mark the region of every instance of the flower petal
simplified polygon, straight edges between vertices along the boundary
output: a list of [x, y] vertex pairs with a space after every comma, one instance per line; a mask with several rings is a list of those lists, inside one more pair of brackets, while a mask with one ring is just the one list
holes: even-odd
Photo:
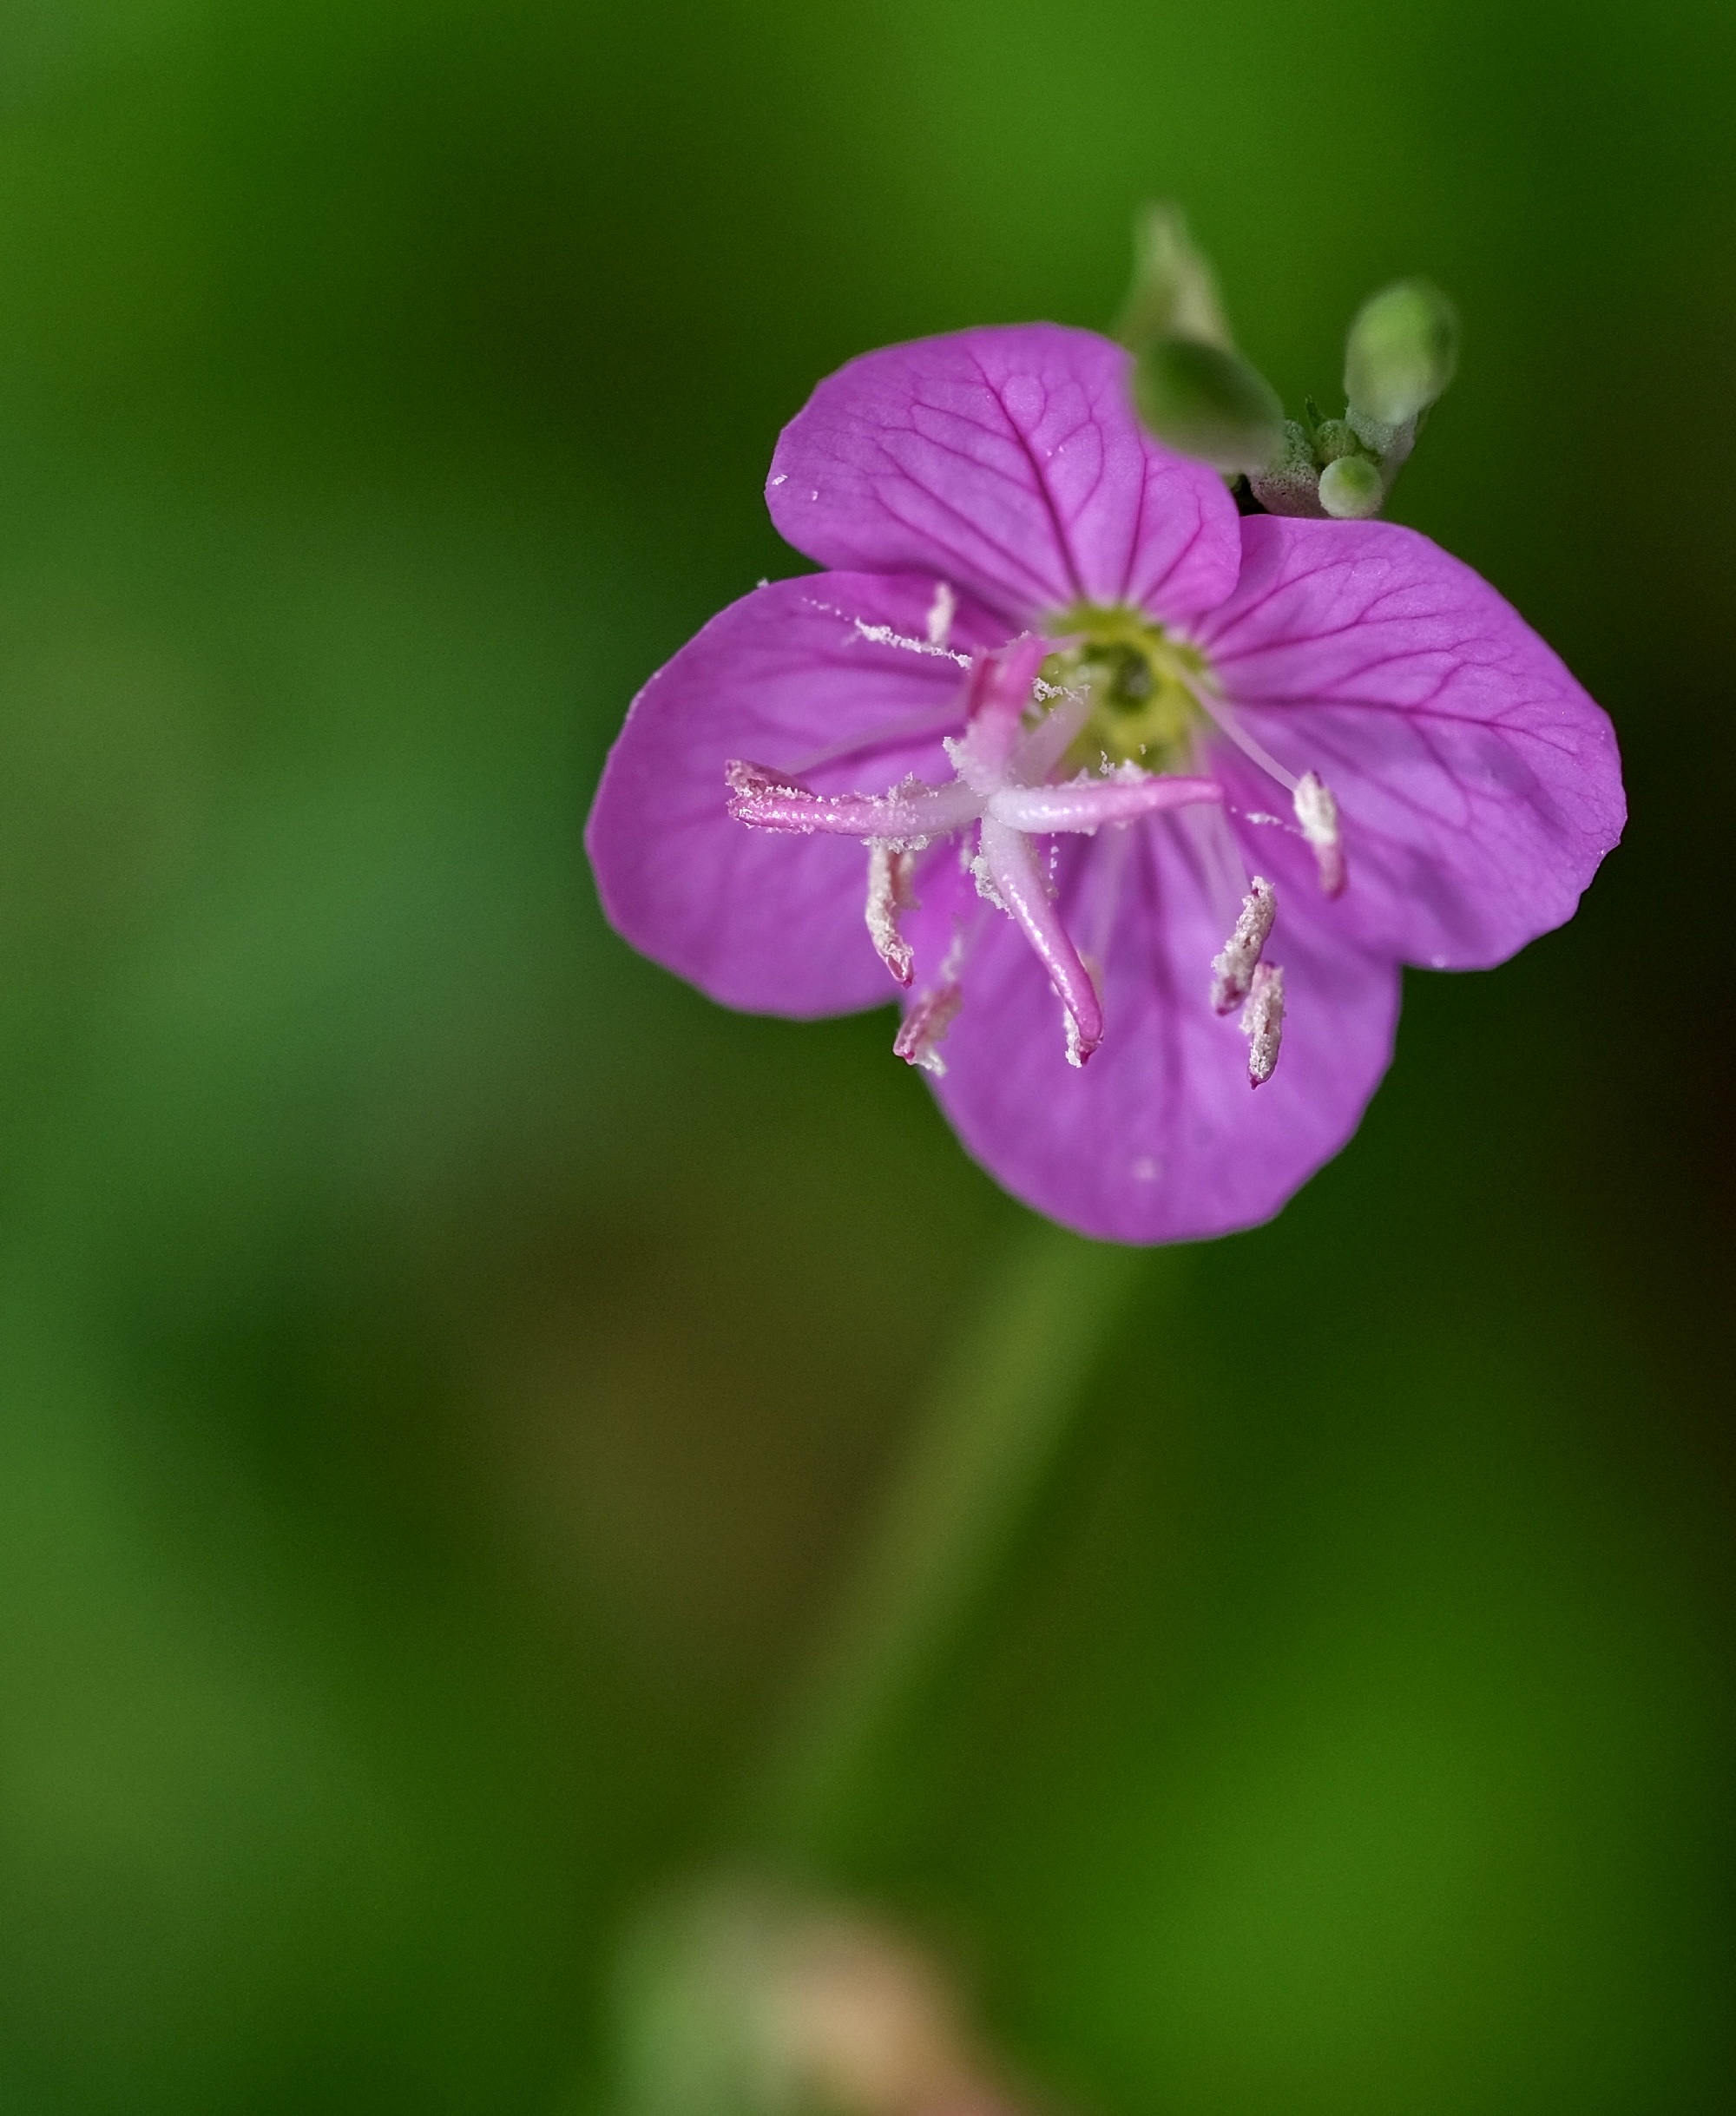
[[[1394, 524], [1252, 516], [1242, 523], [1245, 560], [1236, 593], [1198, 632], [1240, 726], [1292, 772], [1318, 772], [1338, 800], [1350, 880], [1338, 905], [1344, 932], [1364, 945], [1437, 968], [1487, 967], [1569, 917], [1601, 859], [1619, 840], [1626, 813], [1612, 725], [1549, 647], [1486, 582], [1418, 534]], [[1212, 756], [1237, 806], [1288, 807], [1278, 787], [1257, 769], [1231, 762], [1221, 741]], [[1269, 854], [1263, 840], [1259, 853], [1299, 877], [1308, 863]]]
[[833, 567], [936, 571], [1021, 624], [1058, 612], [1079, 600], [1131, 603], [1168, 622], [1186, 623], [1221, 601], [1233, 586], [1240, 557], [1236, 511], [1220, 478], [1206, 466], [1170, 452], [1141, 429], [1132, 409], [1126, 351], [1091, 332], [1044, 324], [965, 332], [876, 352], [856, 359], [822, 383], [779, 441], [766, 495], [776, 527], [795, 548]]
[[725, 765], [741, 755], [794, 773], [821, 792], [892, 785], [911, 772], [941, 782], [951, 775], [939, 738], [960, 728], [968, 657], [1005, 642], [1006, 627], [967, 600], [958, 603], [945, 651], [926, 640], [934, 579], [830, 574], [780, 582], [755, 590], [716, 617], [642, 689], [610, 754], [587, 828], [586, 839], [607, 916], [631, 944], [728, 1006], [805, 1017], [858, 1009], [891, 998], [895, 989], [865, 927], [867, 855], [852, 839], [755, 831], [729, 818]]
[[[1333, 937], [1323, 907], [1306, 900], [1295, 917], [1286, 900], [1267, 953], [1284, 966], [1286, 1010], [1282, 1053], [1271, 1081], [1250, 1090], [1247, 1046], [1234, 1021], [1213, 1013], [1211, 965], [1236, 914], [1209, 883], [1186, 814], [1133, 825], [1125, 834], [1118, 905], [1101, 940], [1094, 936], [1113, 877], [1116, 833], [1062, 843], [1057, 853], [1062, 914], [1084, 949], [1104, 951], [1104, 1041], [1082, 1072], [1066, 1063], [1059, 1005], [1037, 962], [1008, 920], [990, 915], [962, 969], [963, 1004], [941, 1052], [948, 1068], [935, 1090], [968, 1149], [1009, 1190], [1041, 1212], [1098, 1239], [1147, 1243], [1214, 1236], [1264, 1221], [1349, 1140], [1390, 1061], [1399, 1001], [1399, 969]], [[948, 946], [954, 918], [969, 923], [977, 910], [952, 873], [937, 873], [911, 930], [917, 939], [919, 993]]]

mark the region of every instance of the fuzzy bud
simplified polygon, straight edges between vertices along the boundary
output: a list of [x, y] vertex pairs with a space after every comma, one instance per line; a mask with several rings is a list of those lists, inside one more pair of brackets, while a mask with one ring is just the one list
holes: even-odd
[[1337, 519], [1360, 520], [1377, 515], [1385, 496], [1384, 485], [1379, 470], [1364, 457], [1346, 454], [1329, 462], [1319, 476], [1319, 501], [1326, 514]]
[[1323, 419], [1316, 426], [1313, 439], [1317, 457], [1323, 465], [1344, 457], [1358, 456], [1364, 451], [1358, 435], [1348, 419]]
[[1351, 324], [1346, 349], [1345, 389], [1351, 405], [1373, 420], [1396, 426], [1412, 419], [1438, 398], [1451, 382], [1457, 364], [1459, 329], [1456, 311], [1443, 293], [1421, 279], [1397, 282], [1368, 299]]
[[1258, 471], [1270, 464], [1284, 442], [1285, 424], [1282, 405], [1268, 382], [1236, 352], [1200, 341], [1179, 338], [1157, 340], [1141, 348], [1136, 357], [1133, 389], [1137, 411], [1148, 429], [1172, 446], [1226, 471]]

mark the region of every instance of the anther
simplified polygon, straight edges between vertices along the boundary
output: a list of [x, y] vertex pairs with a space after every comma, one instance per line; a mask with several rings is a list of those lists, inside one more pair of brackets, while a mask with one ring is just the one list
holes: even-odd
[[978, 896], [996, 910], [1005, 912], [1008, 908], [998, 890], [987, 857], [980, 849], [970, 852], [967, 840], [965, 849], [966, 857], [962, 858], [961, 864], [964, 871], [970, 874]]
[[1314, 850], [1321, 888], [1331, 897], [1341, 894], [1346, 885], [1347, 871], [1342, 848], [1338, 806], [1334, 796], [1319, 775], [1310, 770], [1297, 781], [1292, 798], [1295, 816], [1305, 839]]
[[894, 1039], [893, 1054], [940, 1077], [947, 1068], [936, 1047], [944, 1040], [962, 1004], [963, 993], [958, 982], [947, 981], [924, 995], [906, 1014]]
[[942, 579], [936, 583], [934, 596], [926, 617], [927, 642], [932, 647], [944, 647], [948, 642], [957, 607], [957, 595], [949, 582]]
[[914, 951], [898, 931], [898, 914], [917, 908], [913, 890], [915, 853], [886, 840], [870, 840], [865, 923], [873, 946], [898, 983], [907, 988], [913, 982]]
[[1249, 994], [1240, 1022], [1240, 1031], [1249, 1038], [1248, 1075], [1251, 1087], [1256, 1088], [1271, 1078], [1277, 1062], [1281, 1040], [1284, 1009], [1284, 973], [1280, 967], [1262, 962], [1253, 970]]
[[1218, 1015], [1227, 1015], [1246, 999], [1276, 915], [1276, 897], [1272, 884], [1256, 875], [1243, 902], [1235, 927], [1221, 952], [1213, 961], [1212, 1006]]

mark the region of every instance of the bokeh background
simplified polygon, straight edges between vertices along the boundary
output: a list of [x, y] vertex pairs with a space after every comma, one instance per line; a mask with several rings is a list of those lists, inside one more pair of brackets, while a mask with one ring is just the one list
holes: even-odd
[[740, 1800], [947, 1351], [1033, 1229], [957, 1149], [878, 1015], [810, 1028], [727, 1017], [628, 954], [601, 923], [579, 838], [596, 771], [632, 691], [709, 613], [764, 575], [795, 570], [760, 500], [773, 437], [820, 374], [872, 344], [989, 319], [1111, 318], [1141, 198], [1178, 196], [1221, 269], [1240, 340], [1290, 401], [1336, 390], [1344, 324], [1373, 286], [1423, 269], [1457, 298], [1467, 350], [1394, 507], [1500, 584], [1616, 716], [1634, 817], [1574, 925], [1487, 976], [1410, 976], [1397, 1062], [1354, 1143], [1265, 1231], [1139, 1262], [1047, 1477], [806, 1852], [813, 1876], [890, 1910], [963, 1965], [1008, 2061], [1081, 2116], [1712, 2112], [1735, 2099], [1731, 1389], [1733, 582], [1736, 578], [1736, 13], [1713, 0], [5, 0], [0, 46], [0, 2103], [20, 2114], [613, 2110], [612, 1964], [646, 1893], [740, 1850]]

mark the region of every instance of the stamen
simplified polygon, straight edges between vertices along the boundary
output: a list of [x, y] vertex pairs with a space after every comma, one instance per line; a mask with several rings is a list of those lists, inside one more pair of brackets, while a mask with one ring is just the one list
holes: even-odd
[[996, 910], [1005, 912], [1009, 909], [1000, 896], [988, 858], [980, 846], [973, 852], [970, 851], [968, 838], [962, 848], [961, 863], [962, 871], [970, 874], [979, 897]]
[[1342, 894], [1347, 881], [1347, 870], [1341, 845], [1339, 818], [1336, 799], [1322, 779], [1311, 769], [1296, 782], [1293, 791], [1294, 812], [1304, 836], [1314, 850], [1321, 888], [1329, 897]]
[[1213, 961], [1212, 1006], [1218, 1015], [1227, 1015], [1247, 998], [1276, 915], [1277, 903], [1273, 886], [1261, 877], [1254, 876], [1233, 931], [1222, 951]]
[[1189, 693], [1200, 707], [1245, 755], [1292, 794], [1298, 785], [1297, 777], [1274, 758], [1241, 724], [1232, 706], [1207, 683], [1187, 684]]
[[1251, 1087], [1256, 1088], [1272, 1077], [1279, 1056], [1284, 1015], [1284, 974], [1281, 967], [1262, 962], [1253, 969], [1250, 992], [1239, 1024], [1242, 1033], [1249, 1037], [1248, 1075]]
[[913, 889], [916, 853], [885, 840], [870, 840], [865, 923], [873, 946], [898, 983], [908, 989], [914, 978], [914, 951], [898, 931], [898, 914], [917, 908]]
[[947, 1068], [936, 1047], [944, 1040], [963, 1002], [962, 987], [950, 979], [921, 997], [905, 1015], [896, 1035], [892, 1048], [895, 1055], [938, 1077], [944, 1074]]
[[934, 597], [926, 618], [927, 639], [931, 646], [944, 648], [947, 644], [957, 607], [957, 597], [950, 584], [944, 580], [937, 582]]

